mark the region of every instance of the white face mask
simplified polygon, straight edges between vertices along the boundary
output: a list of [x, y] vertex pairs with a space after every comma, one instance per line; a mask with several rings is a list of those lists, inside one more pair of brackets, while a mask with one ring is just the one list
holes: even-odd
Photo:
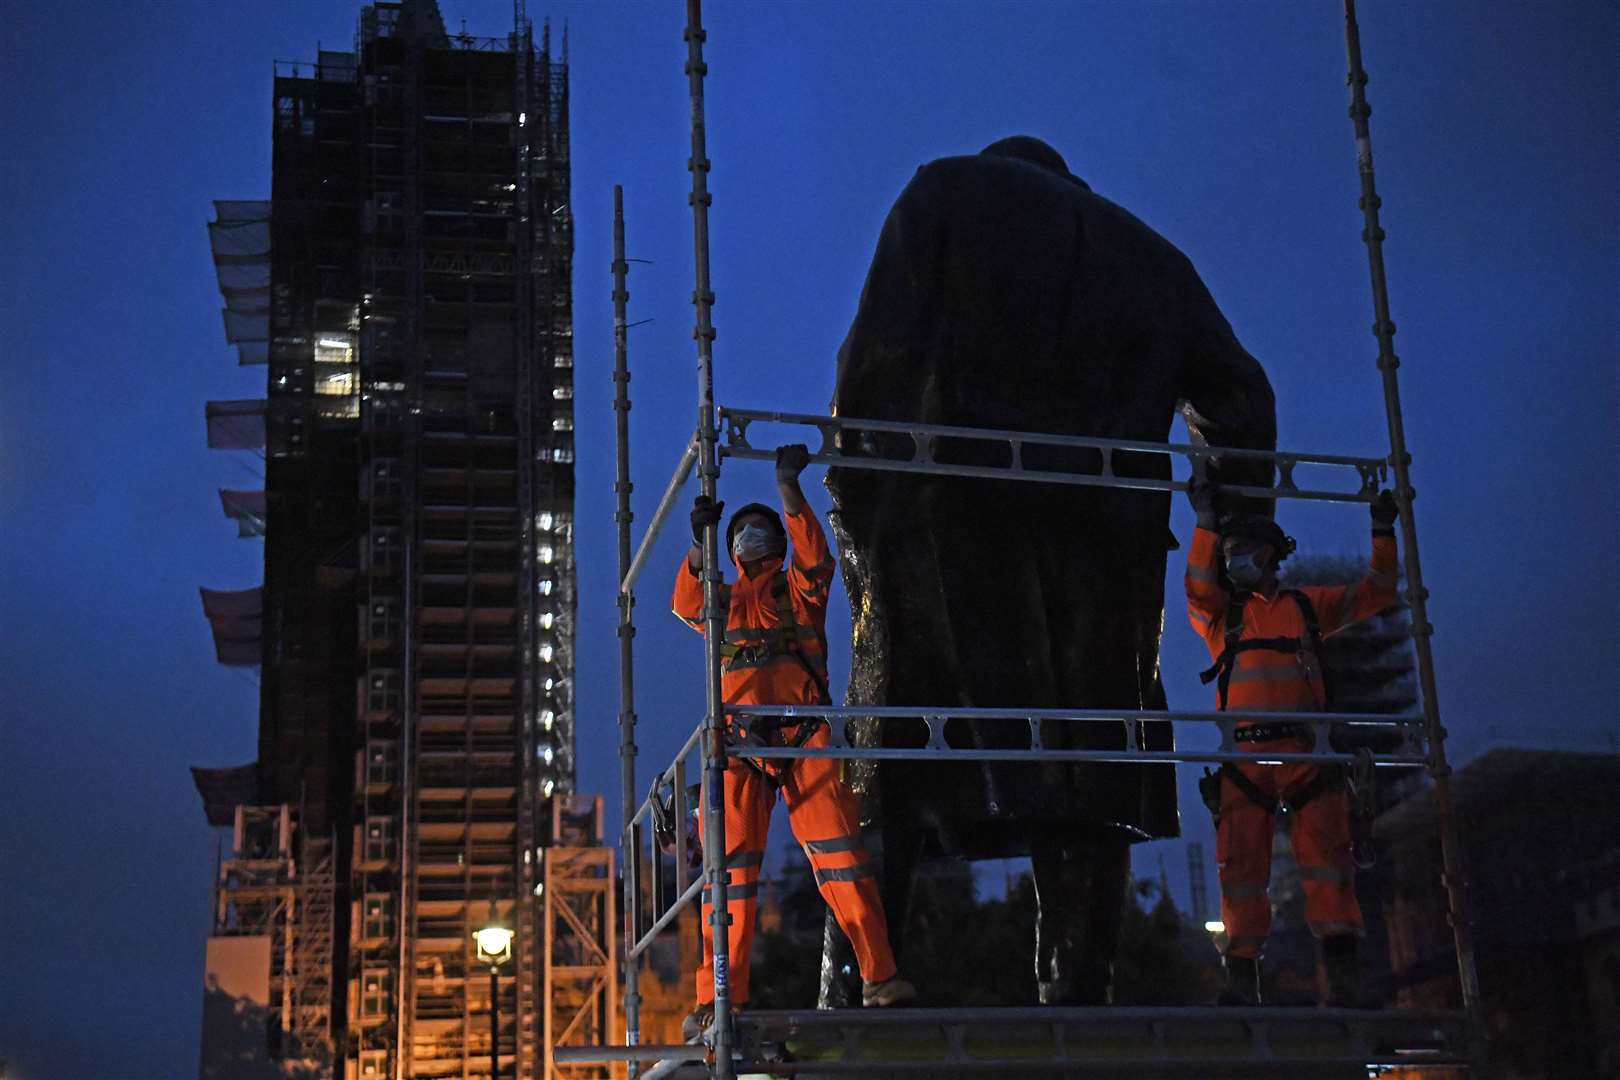
[[752, 561], [781, 556], [785, 548], [785, 542], [770, 530], [758, 525], [750, 524], [739, 529], [733, 539], [732, 552], [739, 561]]
[[1233, 584], [1241, 589], [1252, 589], [1263, 580], [1265, 572], [1252, 553], [1230, 555], [1226, 557], [1226, 572]]

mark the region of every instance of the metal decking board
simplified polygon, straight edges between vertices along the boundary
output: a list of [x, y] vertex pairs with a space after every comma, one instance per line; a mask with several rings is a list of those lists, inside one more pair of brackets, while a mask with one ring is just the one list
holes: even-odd
[[[744, 1011], [737, 1019], [737, 1073], [777, 1076], [1029, 1076], [1082, 1075], [1089, 1077], [1173, 1075], [1178, 1076], [1367, 1077], [1369, 1066], [1463, 1069], [1467, 1063], [1467, 1027], [1463, 1012], [1273, 1008], [1033, 1008]], [[664, 1077], [707, 1076], [702, 1064], [666, 1061], [646, 1074]], [[618, 1048], [598, 1048], [604, 1061]]]

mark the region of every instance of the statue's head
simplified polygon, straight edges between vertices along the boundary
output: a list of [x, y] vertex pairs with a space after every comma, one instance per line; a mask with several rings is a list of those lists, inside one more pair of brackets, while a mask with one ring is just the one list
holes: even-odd
[[1015, 135], [998, 140], [980, 151], [981, 156], [991, 156], [1011, 158], [1032, 164], [1086, 187], [1083, 181], [1071, 173], [1063, 157], [1049, 144], [1035, 137], [1026, 135]]

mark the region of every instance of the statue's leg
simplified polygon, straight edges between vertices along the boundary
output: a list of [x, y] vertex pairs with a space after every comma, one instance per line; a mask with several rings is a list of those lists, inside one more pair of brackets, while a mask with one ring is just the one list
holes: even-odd
[[1051, 1005], [1107, 1005], [1110, 1000], [1113, 961], [1122, 925], [1126, 890], [1129, 882], [1129, 844], [1123, 833], [1090, 836], [1065, 843], [1062, 838], [1036, 838], [1032, 851], [1032, 865], [1038, 901], [1036, 955], [1039, 1002]]
[[[1128, 831], [1120, 826], [1137, 824], [1142, 802], [1138, 772], [1127, 765], [1076, 766], [1069, 771], [1071, 789], [1083, 793], [1093, 812], [1073, 830], [1034, 838], [1031, 861], [1037, 892], [1037, 976], [1040, 998], [1044, 1004], [1103, 1005], [1110, 1001], [1113, 963], [1119, 940], [1130, 873]], [[1056, 536], [1042, 554], [1042, 578], [1053, 585], [1047, 594], [1050, 656], [1064, 705], [1139, 708], [1144, 705], [1140, 673], [1138, 580], [1154, 581], [1137, 563], [1145, 563], [1162, 584], [1164, 552], [1114, 538], [1093, 536], [1084, 560]], [[1063, 734], [1077, 745], [1100, 746], [1093, 738], [1123, 739], [1120, 733], [1069, 728]]]

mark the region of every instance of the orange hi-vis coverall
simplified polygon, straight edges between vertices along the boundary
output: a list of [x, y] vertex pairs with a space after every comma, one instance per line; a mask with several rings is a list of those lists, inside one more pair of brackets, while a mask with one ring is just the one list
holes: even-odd
[[[807, 505], [798, 513], [784, 517], [793, 559], [785, 569], [780, 560], [766, 560], [753, 578], [739, 570], [737, 582], [722, 589], [729, 612], [725, 641], [736, 650], [723, 664], [722, 693], [727, 704], [825, 705], [826, 662], [823, 639], [829, 588], [835, 565], [821, 526]], [[873, 864], [861, 840], [858, 808], [834, 758], [810, 758], [767, 762], [778, 776], [792, 831], [808, 854], [818, 889], [853, 946], [865, 982], [884, 982], [896, 973]], [[724, 794], [731, 999], [736, 1006], [748, 1001], [750, 956], [756, 916], [758, 882], [777, 788], [755, 765], [733, 754], [728, 760]], [[684, 559], [677, 574], [672, 603], [674, 614], [702, 633], [703, 589], [699, 577]], [[704, 888], [702, 910], [703, 962], [695, 974], [699, 1005], [714, 1001], [710, 893]], [[830, 742], [826, 727], [820, 724], [801, 745], [820, 748]], [[785, 743], [798, 744], [800, 724], [780, 728]], [[794, 628], [783, 630], [784, 607], [790, 603]], [[745, 725], [732, 720], [733, 733]]]
[[[1313, 790], [1293, 811], [1292, 844], [1304, 890], [1307, 921], [1316, 937], [1360, 932], [1363, 917], [1355, 896], [1348, 795], [1342, 783], [1322, 784], [1318, 766], [1307, 763], [1268, 765], [1241, 763], [1233, 766], [1263, 794], [1283, 804]], [[1319, 658], [1311, 654], [1304, 610], [1296, 597], [1281, 592], [1248, 594], [1243, 606], [1241, 640], [1293, 638], [1302, 642], [1297, 654], [1259, 648], [1235, 654], [1224, 707], [1234, 711], [1321, 711], [1326, 704]], [[1217, 836], [1217, 860], [1228, 955], [1258, 959], [1271, 924], [1269, 893], [1274, 814], [1223, 775], [1221, 783]], [[1395, 604], [1398, 564], [1393, 534], [1374, 529], [1370, 572], [1353, 586], [1301, 586], [1298, 590], [1315, 611], [1320, 635], [1326, 636]], [[1219, 583], [1219, 535], [1200, 527], [1194, 532], [1185, 579], [1190, 621], [1217, 660], [1226, 648], [1226, 620], [1232, 599]], [[1310, 751], [1309, 735], [1242, 741], [1241, 732], [1260, 726], [1247, 721], [1237, 725], [1241, 746], [1257, 753]]]

